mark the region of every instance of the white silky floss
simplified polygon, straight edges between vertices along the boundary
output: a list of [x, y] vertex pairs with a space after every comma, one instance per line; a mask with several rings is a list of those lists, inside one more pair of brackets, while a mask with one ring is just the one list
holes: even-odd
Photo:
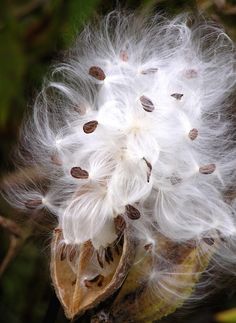
[[[158, 232], [177, 242], [192, 240], [199, 241], [205, 237], [221, 236], [234, 247], [236, 219], [235, 210], [224, 196], [236, 185], [236, 153], [234, 129], [235, 124], [230, 96], [235, 88], [235, 49], [231, 40], [219, 27], [200, 18], [198, 22], [191, 22], [188, 15], [182, 15], [170, 20], [158, 15], [144, 19], [113, 12], [102, 20], [99, 28], [87, 27], [81, 34], [64, 62], [57, 65], [36, 100], [32, 119], [26, 123], [22, 136], [25, 164], [37, 164], [39, 174], [49, 179], [49, 189], [43, 194], [35, 184], [33, 193], [26, 187], [12, 190], [9, 195], [15, 197], [15, 205], [32, 209], [44, 206], [57, 216], [66, 243], [79, 245], [91, 239], [95, 248], [105, 247], [116, 239], [113, 219], [121, 214], [130, 223], [137, 238], [145, 244], [154, 240], [152, 232]], [[235, 261], [228, 248], [228, 258]]]

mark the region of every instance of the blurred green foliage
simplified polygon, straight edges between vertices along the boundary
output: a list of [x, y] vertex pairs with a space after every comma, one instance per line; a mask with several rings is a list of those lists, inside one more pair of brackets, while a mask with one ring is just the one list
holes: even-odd
[[[43, 78], [52, 62], [60, 57], [62, 51], [69, 47], [76, 35], [81, 29], [83, 24], [100, 14], [104, 14], [117, 7], [142, 11], [145, 14], [149, 12], [161, 11], [173, 14], [185, 11], [194, 11], [198, 9], [224, 25], [229, 34], [236, 40], [236, 0], [197, 0], [116, 0], [0, 0], [0, 133], [1, 137], [0, 148], [0, 166], [1, 176], [4, 177], [7, 170], [11, 170], [10, 151], [14, 149], [14, 145], [22, 118], [32, 103], [35, 95], [40, 88]], [[46, 312], [52, 291], [50, 284], [48, 259], [50, 234], [47, 230], [41, 230], [39, 234], [28, 241], [0, 281], [0, 319], [1, 323], [41, 322]], [[204, 323], [213, 322], [214, 311], [231, 306], [225, 298], [222, 306], [212, 309], [210, 316], [200, 313], [191, 316], [191, 322]], [[7, 249], [8, 238], [7, 233], [0, 229], [0, 261]], [[0, 199], [0, 213], [12, 218], [15, 212], [7, 207], [5, 202]], [[189, 322], [189, 316], [186, 320], [175, 318], [172, 322]], [[58, 323], [65, 321], [62, 314], [58, 319]], [[218, 296], [216, 303], [221, 303]], [[231, 304], [236, 305], [236, 301]]]

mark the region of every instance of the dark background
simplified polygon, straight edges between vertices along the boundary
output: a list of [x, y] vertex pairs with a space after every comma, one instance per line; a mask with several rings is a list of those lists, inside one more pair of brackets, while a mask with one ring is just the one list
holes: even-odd
[[[0, 0], [0, 153], [0, 175], [1, 181], [14, 169], [11, 157], [13, 153], [23, 115], [27, 112], [43, 82], [43, 78], [49, 70], [49, 66], [62, 55], [64, 50], [70, 47], [76, 35], [81, 29], [84, 23], [100, 14], [104, 14], [115, 8], [117, 4], [122, 8], [136, 9], [144, 13], [149, 12], [161, 11], [171, 15], [186, 11], [192, 11], [199, 10], [205, 14], [223, 25], [229, 35], [236, 41], [236, 0], [201, 0], [197, 1], [189, 0], [128, 0], [124, 1], [98, 0], [16, 0], [8, 1]], [[25, 217], [11, 208], [0, 198], [0, 215], [17, 221], [25, 229], [24, 234], [28, 237], [9, 266], [0, 279], [0, 322], [5, 323], [43, 322], [50, 302], [55, 302], [49, 275], [49, 255], [50, 233], [48, 227], [53, 226], [55, 221], [52, 217], [47, 219], [49, 225]], [[201, 323], [215, 322], [216, 313], [236, 307], [236, 297], [234, 293], [236, 277], [227, 287], [217, 291], [214, 296], [189, 309], [178, 310], [176, 314], [167, 318], [162, 322], [180, 323], [184, 322]], [[0, 227], [0, 261], [4, 259], [9, 243], [9, 233]], [[236, 322], [236, 309], [235, 314], [229, 315], [222, 322]], [[56, 322], [66, 322], [61, 311]]]

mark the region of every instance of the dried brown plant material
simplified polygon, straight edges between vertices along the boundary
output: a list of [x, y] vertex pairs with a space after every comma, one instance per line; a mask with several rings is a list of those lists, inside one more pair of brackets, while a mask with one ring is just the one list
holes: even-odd
[[80, 167], [73, 167], [70, 172], [72, 177], [79, 179], [88, 179], [89, 175], [89, 173], [85, 170]]
[[158, 70], [158, 68], [147, 68], [149, 69], [145, 69], [141, 71], [141, 74], [145, 75], [149, 74], [153, 74], [157, 72]]
[[[93, 309], [107, 299], [117, 292], [123, 283], [134, 260], [136, 244], [132, 237], [129, 227], [126, 226], [123, 237], [123, 243], [118, 246], [123, 248], [120, 253], [115, 252], [116, 250], [113, 244], [104, 250], [104, 255], [109, 261], [104, 264], [102, 258], [94, 248], [90, 240], [81, 245], [79, 251], [72, 258], [72, 264], [69, 258], [72, 246], [67, 246], [67, 256], [61, 260], [61, 250], [60, 246], [63, 240], [63, 236], [61, 230], [54, 230], [53, 240], [51, 246], [51, 274], [56, 293], [64, 309], [66, 316], [70, 319], [83, 314], [89, 309]], [[100, 271], [96, 262], [96, 258], [101, 265]], [[95, 273], [91, 278], [91, 272]], [[103, 267], [106, 269], [104, 272]]]
[[42, 205], [42, 199], [31, 199], [33, 200], [29, 200], [25, 202], [25, 207], [29, 209], [35, 209]]
[[210, 164], [204, 165], [199, 168], [199, 172], [202, 174], [211, 174], [215, 171], [216, 167], [216, 165], [212, 163], [213, 164]]
[[177, 100], [181, 100], [183, 96], [183, 94], [179, 93], [174, 93], [170, 95]]
[[[151, 252], [145, 252], [150, 250], [150, 243], [143, 249], [145, 253], [141, 261], [137, 262], [136, 266], [132, 267], [126, 280], [109, 309], [110, 316], [116, 318], [117, 322], [126, 322], [127, 318], [131, 322], [139, 322], [141, 323], [158, 321], [167, 315], [172, 313], [178, 308], [182, 306], [184, 301], [189, 298], [195, 287], [200, 277], [200, 272], [204, 271], [208, 265], [213, 253], [215, 252], [215, 245], [208, 248], [204, 248], [200, 245], [196, 245], [191, 243], [187, 244], [183, 244], [175, 243], [161, 235], [159, 233], [155, 240], [156, 242], [151, 248]], [[153, 271], [160, 270], [160, 273], [155, 281], [152, 281], [147, 273], [152, 273]], [[168, 271], [168, 288], [165, 288], [167, 276], [162, 276], [161, 271]], [[153, 289], [153, 286], [158, 286], [155, 293]], [[155, 257], [152, 255], [160, 255], [160, 259]], [[173, 263], [170, 272], [170, 263]], [[162, 263], [161, 259], [167, 260]], [[183, 271], [186, 275], [182, 275]], [[182, 297], [178, 297], [181, 293]]]
[[121, 49], [120, 54], [119, 56], [122, 61], [127, 62], [129, 59], [128, 52], [124, 50], [122, 50]]
[[98, 121], [94, 120], [93, 120], [91, 121], [90, 121], [84, 124], [83, 127], [83, 131], [87, 134], [93, 133], [96, 129], [98, 125]]
[[188, 136], [191, 140], [195, 140], [197, 138], [198, 134], [198, 130], [195, 128], [194, 128], [190, 130]]
[[135, 220], [139, 219], [141, 215], [138, 209], [131, 205], [126, 205], [125, 208], [125, 213], [131, 220]]
[[144, 110], [147, 112], [153, 112], [155, 108], [153, 103], [150, 99], [143, 95], [143, 96], [140, 97], [140, 101], [142, 105]]
[[106, 76], [104, 72], [100, 67], [96, 66], [91, 66], [93, 67], [90, 67], [89, 71], [89, 75], [90, 75], [98, 80], [102, 81], [105, 80]]

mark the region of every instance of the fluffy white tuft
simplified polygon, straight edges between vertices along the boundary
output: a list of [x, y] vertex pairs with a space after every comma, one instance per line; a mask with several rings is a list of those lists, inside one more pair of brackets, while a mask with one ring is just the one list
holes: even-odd
[[[122, 213], [134, 228], [137, 238], [145, 244], [155, 240], [152, 236], [153, 229], [176, 242], [194, 241], [220, 236], [223, 244], [229, 242], [231, 248], [221, 247], [218, 260], [224, 255], [227, 260], [236, 261], [232, 251], [235, 247], [236, 225], [235, 207], [225, 197], [236, 185], [236, 151], [233, 119], [230, 96], [235, 88], [235, 50], [231, 40], [220, 28], [202, 19], [189, 25], [189, 16], [182, 15], [170, 20], [158, 15], [142, 20], [132, 15], [126, 16], [116, 12], [107, 16], [96, 30], [88, 26], [79, 37], [74, 48], [70, 51], [67, 60], [54, 68], [51, 79], [45, 82], [43, 89], [36, 100], [32, 119], [27, 123], [22, 136], [24, 151], [21, 155], [27, 164], [38, 165], [41, 174], [49, 180], [48, 190], [43, 200], [48, 209], [57, 215], [66, 241], [71, 244], [80, 244], [91, 239], [97, 249], [105, 247], [116, 239], [113, 218]], [[20, 206], [29, 206], [29, 200], [40, 200], [36, 192], [27, 191], [16, 198]], [[131, 206], [140, 217], [135, 220], [129, 218]]]

